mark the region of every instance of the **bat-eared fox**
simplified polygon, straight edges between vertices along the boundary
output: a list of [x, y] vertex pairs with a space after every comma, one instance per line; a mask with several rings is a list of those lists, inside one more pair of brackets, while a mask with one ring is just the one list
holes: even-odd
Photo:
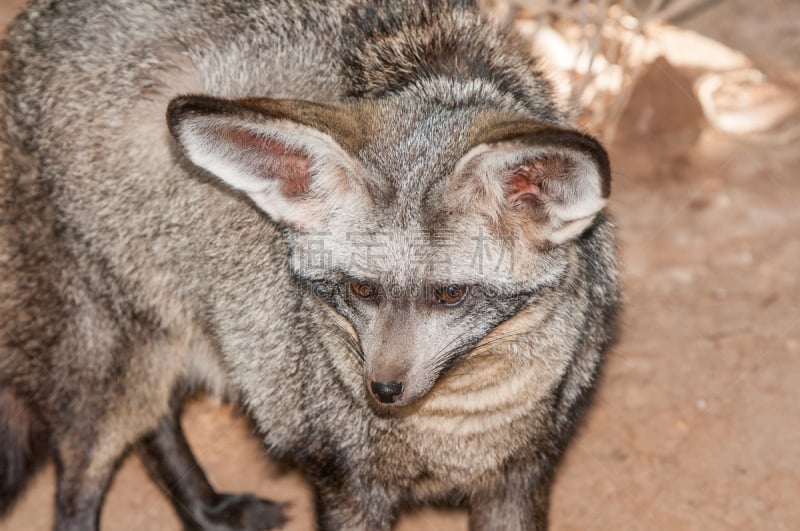
[[181, 402], [198, 388], [239, 403], [255, 423], [270, 456], [291, 461], [305, 471], [314, 489], [320, 530], [388, 530], [403, 507], [432, 503], [467, 507], [472, 530], [545, 529], [549, 492], [556, 465], [592, 390], [613, 331], [619, 300], [614, 229], [604, 210], [611, 187], [607, 153], [595, 139], [574, 129], [528, 48], [466, 0], [228, 0], [32, 0], [7, 31], [0, 58], [0, 509], [7, 512], [37, 466], [52, 456], [57, 469], [56, 530], [95, 530], [104, 494], [121, 456], [138, 451], [153, 478], [168, 493], [186, 529], [274, 529], [286, 522], [281, 505], [248, 495], [217, 494], [197, 465], [180, 430]]

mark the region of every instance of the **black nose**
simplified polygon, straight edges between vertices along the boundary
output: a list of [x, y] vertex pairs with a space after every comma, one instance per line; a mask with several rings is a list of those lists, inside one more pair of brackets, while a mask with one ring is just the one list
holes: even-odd
[[386, 404], [395, 402], [400, 399], [403, 392], [403, 382], [392, 381], [387, 383], [373, 381], [370, 385], [371, 390], [374, 396], [382, 403]]

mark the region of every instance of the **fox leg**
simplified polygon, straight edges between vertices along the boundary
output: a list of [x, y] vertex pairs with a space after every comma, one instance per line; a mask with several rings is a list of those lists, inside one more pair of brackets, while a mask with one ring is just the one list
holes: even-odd
[[542, 475], [527, 473], [520, 471], [510, 471], [506, 477], [500, 479], [490, 491], [473, 496], [470, 503], [469, 531], [546, 531], [548, 524], [549, 495], [551, 486], [550, 474]]
[[345, 468], [336, 463], [335, 459], [327, 459], [316, 463], [307, 470], [315, 493], [315, 506], [319, 531], [336, 531], [340, 530], [357, 531], [389, 531], [396, 518], [392, 496], [377, 487], [374, 483], [355, 476]]
[[212, 487], [202, 469], [195, 459], [185, 438], [177, 414], [170, 414], [162, 420], [158, 428], [146, 436], [140, 443], [138, 450], [139, 455], [152, 478], [167, 495], [186, 530], [251, 531], [280, 528], [286, 521], [281, 506], [271, 501], [259, 499], [251, 495], [218, 494]]
[[384, 507], [382, 503], [370, 504], [361, 503], [361, 504], [352, 503], [353, 499], [343, 500], [344, 493], [335, 493], [327, 489], [321, 489], [316, 488], [316, 509], [319, 531], [333, 531], [346, 529], [350, 531], [390, 531], [394, 518], [388, 506]]
[[99, 516], [105, 493], [118, 461], [125, 454], [125, 444], [119, 445], [110, 439], [95, 441], [87, 440], [75, 433], [58, 438], [55, 455], [57, 474], [56, 511], [55, 531], [89, 531], [98, 529]]

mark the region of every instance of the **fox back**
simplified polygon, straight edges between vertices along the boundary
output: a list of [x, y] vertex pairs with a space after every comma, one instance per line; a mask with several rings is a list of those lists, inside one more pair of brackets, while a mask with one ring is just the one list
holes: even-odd
[[473, 529], [543, 529], [551, 476], [597, 377], [619, 302], [613, 228], [604, 211], [611, 187], [608, 157], [598, 141], [572, 128], [527, 49], [491, 23], [468, 1], [232, 1], [34, 0], [12, 26], [3, 46], [0, 209], [0, 415], [20, 410], [4, 437], [18, 452], [5, 458], [3, 502], [8, 505], [40, 453], [23, 451], [29, 440], [49, 440], [60, 464], [58, 517], [73, 523], [86, 505], [96, 513], [114, 463], [129, 445], [147, 436], [173, 407], [177, 391], [198, 386], [237, 398], [256, 421], [270, 454], [295, 461], [306, 470], [315, 490], [321, 529], [386, 529], [404, 505], [437, 502], [469, 505]]

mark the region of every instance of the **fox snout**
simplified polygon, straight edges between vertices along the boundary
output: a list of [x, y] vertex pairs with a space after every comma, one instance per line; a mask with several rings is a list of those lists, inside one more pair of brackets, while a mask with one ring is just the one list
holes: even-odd
[[412, 405], [425, 397], [430, 390], [435, 380], [429, 381], [414, 377], [410, 374], [399, 376], [381, 376], [365, 374], [365, 383], [371, 397], [377, 405], [387, 408], [398, 408]]
[[435, 372], [429, 368], [425, 360], [424, 350], [405, 348], [400, 352], [393, 349], [383, 349], [377, 352], [365, 352], [364, 382], [369, 394], [376, 404], [383, 407], [397, 408], [412, 405], [425, 397], [433, 386], [437, 378]]
[[370, 382], [370, 390], [373, 397], [383, 404], [391, 404], [399, 401], [402, 397], [404, 389], [404, 382], [394, 380], [387, 383], [376, 381]]
[[432, 338], [438, 337], [435, 328], [410, 302], [388, 301], [377, 310], [371, 326], [360, 334], [364, 357], [364, 384], [370, 396], [378, 406], [396, 408], [411, 405], [424, 397], [436, 381], [436, 371], [431, 369], [431, 355], [438, 346]]
[[[418, 389], [410, 370], [400, 366], [397, 359], [392, 360], [390, 356], [376, 356], [372, 363], [368, 362], [364, 377], [365, 384], [371, 397], [381, 406], [397, 407], [409, 405], [421, 398], [426, 393], [428, 389]], [[387, 361], [391, 363], [381, 363]]]

